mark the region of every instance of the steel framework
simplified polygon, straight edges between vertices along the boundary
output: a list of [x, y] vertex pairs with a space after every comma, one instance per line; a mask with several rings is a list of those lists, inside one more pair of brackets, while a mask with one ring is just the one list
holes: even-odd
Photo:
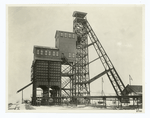
[[78, 28], [76, 27], [78, 23], [76, 20], [74, 20], [73, 25], [73, 30], [77, 35], [76, 52], [77, 52], [76, 55], [76, 64], [73, 72], [75, 73], [75, 81], [73, 83], [73, 96], [85, 96], [90, 95], [90, 83], [88, 83], [86, 82], [90, 80], [89, 73], [89, 60], [88, 56], [89, 58], [88, 49], [88, 39], [87, 35], [82, 36], [78, 30]]
[[[74, 19], [73, 24], [73, 31], [77, 36], [75, 61], [69, 61], [63, 53], [61, 55], [61, 60], [53, 59], [55, 60], [41, 60], [35, 59], [33, 62], [31, 69], [31, 83], [16, 92], [19, 92], [24, 90], [24, 89], [32, 84], [33, 84], [33, 89], [32, 104], [36, 106], [37, 100], [37, 98], [41, 98], [36, 95], [36, 90], [39, 86], [43, 91], [43, 97], [41, 97], [43, 106], [44, 105], [48, 105], [50, 103], [50, 99], [52, 98], [54, 104], [61, 104], [64, 98], [73, 103], [88, 103], [86, 102], [90, 100], [90, 98], [102, 98], [106, 101], [106, 98], [118, 98], [119, 101], [123, 101], [126, 97], [128, 101], [129, 99], [127, 98], [135, 98], [139, 99], [143, 96], [127, 96], [123, 93], [123, 89], [124, 91], [125, 87], [120, 77], [111, 61], [99, 40], [93, 30], [86, 18], [87, 13], [79, 12], [75, 11], [73, 14]], [[102, 96], [90, 96], [90, 83], [94, 81], [104, 75], [106, 73], [115, 91], [117, 96], [103, 96], [103, 90], [102, 92]], [[90, 79], [89, 72], [89, 64], [99, 59], [104, 67], [104, 71], [100, 73], [94, 77]], [[90, 62], [89, 63], [89, 58], [88, 47], [93, 45], [99, 57], [95, 59]], [[90, 39], [92, 44], [88, 44], [88, 36]], [[52, 90], [48, 89], [51, 88]]]
[[[106, 73], [115, 91], [117, 95], [117, 96], [121, 96], [122, 95], [122, 91], [123, 91], [125, 87], [119, 75], [116, 70], [107, 54], [104, 49], [96, 35], [93, 30], [86, 18], [85, 19], [86, 13], [78, 12], [74, 12], [74, 18], [75, 16], [74, 25], [74, 30], [80, 38], [79, 39], [84, 39], [84, 37], [87, 37], [87, 34], [90, 39], [97, 53], [99, 58], [102, 63]], [[82, 45], [82, 50], [84, 46], [87, 47], [85, 46], [87, 45]], [[78, 40], [80, 41], [82, 40]]]
[[[78, 98], [84, 98], [84, 96], [90, 96], [90, 83], [94, 81], [99, 78], [105, 74], [107, 74], [108, 77], [115, 91], [117, 96], [121, 96], [123, 95], [122, 91], [123, 91], [125, 87], [119, 75], [116, 70], [111, 61], [100, 42], [89, 23], [86, 18], [86, 13], [80, 12], [75, 11], [73, 14], [73, 18], [74, 16], [75, 18], [73, 22], [73, 31], [77, 34], [76, 53], [76, 62], [69, 66], [64, 69], [68, 74], [70, 78], [71, 79], [66, 80], [67, 85], [71, 84], [70, 85], [70, 89], [66, 89], [69, 90], [70, 94], [69, 94], [65, 91], [69, 98], [69, 95], [73, 101], [73, 97], [77, 99]], [[100, 59], [105, 70], [99, 74], [94, 77], [90, 79], [89, 76], [89, 64], [93, 62], [98, 59]], [[93, 45], [98, 55], [98, 58], [93, 60], [94, 61], [89, 62], [89, 60], [88, 55], [89, 57], [88, 51], [88, 47], [90, 46]], [[92, 43], [90, 44], [88, 44], [88, 37], [89, 37]], [[65, 57], [64, 56], [64, 60], [66, 60], [66, 63], [69, 63]]]

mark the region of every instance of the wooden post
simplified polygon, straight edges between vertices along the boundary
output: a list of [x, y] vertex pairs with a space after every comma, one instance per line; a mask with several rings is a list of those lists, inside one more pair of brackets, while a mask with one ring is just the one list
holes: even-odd
[[78, 104], [78, 99], [76, 97], [76, 107]]
[[23, 103], [23, 89], [22, 91], [22, 105]]
[[138, 108], [138, 97], [137, 99], [137, 110]]
[[133, 108], [134, 106], [134, 97], [133, 99]]
[[120, 99], [121, 107], [122, 110], [122, 96]]
[[103, 108], [105, 104], [105, 102], [104, 97], [103, 99]]
[[118, 99], [118, 109], [119, 107], [119, 97]]
[[105, 109], [106, 107], [106, 97], [105, 99]]

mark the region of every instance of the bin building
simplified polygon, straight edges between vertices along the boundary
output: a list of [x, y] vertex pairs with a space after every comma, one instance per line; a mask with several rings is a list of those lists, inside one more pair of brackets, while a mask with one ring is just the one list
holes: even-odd
[[[33, 84], [32, 103], [34, 106], [37, 102], [37, 100], [40, 100], [42, 105], [46, 105], [49, 104], [50, 98], [54, 98], [52, 103], [59, 104], [61, 103], [61, 95], [62, 97], [61, 88], [63, 83], [61, 82], [65, 82], [61, 79], [63, 79], [63, 75], [66, 76], [64, 72], [63, 74], [62, 71], [63, 65], [66, 66], [74, 63], [76, 59], [76, 45], [77, 37], [75, 33], [71, 32], [60, 31], [56, 31], [55, 38], [56, 43], [55, 48], [48, 47], [42, 46], [34, 46], [33, 52], [34, 56], [34, 58], [31, 69], [31, 80]], [[38, 88], [40, 88], [43, 90], [42, 91], [40, 98], [37, 94]], [[68, 87], [69, 91], [71, 90], [70, 86], [69, 88]]]

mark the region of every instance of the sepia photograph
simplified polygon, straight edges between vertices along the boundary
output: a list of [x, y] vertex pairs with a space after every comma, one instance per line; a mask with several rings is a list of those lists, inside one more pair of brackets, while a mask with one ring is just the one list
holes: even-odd
[[104, 5], [96, 4], [90, 5], [57, 4], [53, 5], [6, 5], [6, 12], [7, 36], [6, 45], [7, 69], [6, 88], [6, 112], [46, 112], [50, 113], [57, 112], [78, 112], [82, 113], [87, 112], [91, 113], [112, 112], [121, 113], [119, 112], [131, 113], [144, 112], [145, 106], [144, 97], [144, 93], [145, 71], [144, 73], [145, 53], [144, 24], [145, 18], [144, 14], [145, 6], [141, 4], [120, 5], [118, 4]]

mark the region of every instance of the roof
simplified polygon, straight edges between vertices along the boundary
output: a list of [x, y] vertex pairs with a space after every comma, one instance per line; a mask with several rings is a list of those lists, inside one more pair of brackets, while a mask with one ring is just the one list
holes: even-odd
[[26, 88], [32, 84], [32, 81], [31, 83], [27, 85], [16, 92], [19, 93], [21, 91], [22, 91]]
[[140, 85], [129, 85], [129, 88], [133, 90], [135, 92], [142, 92], [142, 86]]
[[128, 93], [133, 93], [131, 92], [138, 93], [142, 93], [142, 85], [130, 85], [128, 84], [123, 91], [125, 92], [126, 91]]
[[34, 45], [34, 48], [40, 48], [53, 49], [57, 49], [59, 48], [45, 46], [40, 46]]
[[58, 32], [68, 33], [75, 34], [74, 32], [64, 31], [56, 30], [55, 37], [55, 39]]
[[75, 11], [73, 13], [73, 17], [77, 17], [84, 18], [85, 17], [87, 13], [83, 12]]
[[35, 49], [38, 48], [46, 49], [50, 49], [53, 50], [51, 49], [56, 50], [60, 50], [58, 48], [45, 46], [40, 46], [34, 45], [33, 52], [34, 54]]

